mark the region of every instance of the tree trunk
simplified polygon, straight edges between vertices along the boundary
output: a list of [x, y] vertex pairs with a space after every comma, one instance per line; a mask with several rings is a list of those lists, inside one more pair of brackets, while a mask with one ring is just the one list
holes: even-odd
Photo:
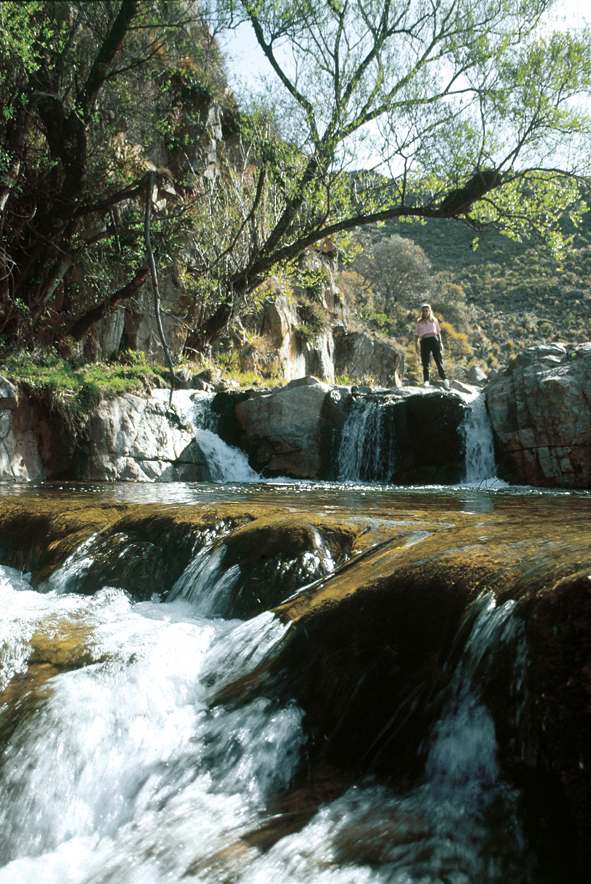
[[70, 329], [70, 335], [76, 341], [81, 341], [94, 325], [117, 307], [121, 302], [130, 298], [136, 295], [148, 276], [148, 269], [142, 268], [136, 275], [126, 286], [111, 295], [103, 302], [87, 312], [77, 320]]

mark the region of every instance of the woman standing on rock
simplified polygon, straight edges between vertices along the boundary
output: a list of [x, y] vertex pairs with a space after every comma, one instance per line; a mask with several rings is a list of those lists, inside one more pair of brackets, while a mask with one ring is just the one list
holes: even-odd
[[443, 364], [442, 355], [443, 347], [439, 322], [433, 314], [430, 304], [424, 303], [421, 309], [421, 314], [417, 322], [414, 333], [417, 356], [420, 352], [423, 370], [423, 386], [429, 386], [429, 366], [431, 353], [433, 355], [440, 377], [444, 382], [445, 388], [450, 389]]

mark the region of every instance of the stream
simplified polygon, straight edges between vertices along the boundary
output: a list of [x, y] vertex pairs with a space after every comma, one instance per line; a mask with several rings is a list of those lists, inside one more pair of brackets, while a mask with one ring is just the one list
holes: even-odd
[[[521, 532], [536, 568], [565, 569], [569, 548], [588, 548], [591, 495], [509, 488], [496, 479], [483, 445], [472, 442], [468, 428], [466, 482], [461, 486], [396, 488], [378, 483], [371, 459], [362, 470], [354, 444], [342, 449], [339, 483], [260, 481], [236, 455], [219, 457], [220, 481], [207, 483], [81, 485], [60, 483], [1, 486], [0, 500], [9, 505], [147, 508], [164, 514], [222, 506], [247, 511], [275, 507], [282, 519], [307, 518], [313, 527], [309, 548], [297, 558], [284, 557], [285, 594], [263, 611], [238, 618], [227, 605], [245, 578], [245, 566], [229, 560], [227, 541], [238, 528], [221, 528], [196, 547], [175, 581], [164, 587], [158, 570], [141, 578], [141, 587], [107, 583], [91, 592], [83, 587], [99, 548], [95, 533], [43, 581], [13, 565], [0, 565], [0, 883], [11, 884], [160, 884], [185, 880], [215, 884], [557, 884], [571, 880], [563, 859], [569, 849], [531, 824], [537, 812], [522, 782], [501, 753], [494, 710], [488, 699], [503, 671], [504, 744], [521, 754], [528, 647], [518, 601], [481, 584], [469, 597], [437, 671], [446, 673], [436, 693], [424, 694], [424, 728], [410, 752], [417, 759], [407, 777], [395, 773], [398, 742], [384, 736], [400, 709], [383, 697], [382, 721], [355, 764], [317, 748], [318, 741], [333, 737], [310, 732], [309, 717], [291, 657], [273, 670], [296, 628], [297, 617], [279, 612], [315, 598], [362, 567], [378, 573], [385, 556], [406, 556], [414, 569], [423, 566], [418, 552], [448, 560], [455, 548], [504, 549]], [[365, 520], [351, 549], [340, 557], [326, 524], [356, 525]], [[579, 526], [582, 536], [560, 538], [560, 525]], [[548, 543], [540, 553], [539, 526], [548, 525]], [[263, 687], [237, 694], [232, 686], [258, 683]], [[220, 451], [214, 431], [201, 428], [212, 447]], [[126, 539], [110, 555], [124, 559]], [[365, 419], [379, 434], [379, 415]]]

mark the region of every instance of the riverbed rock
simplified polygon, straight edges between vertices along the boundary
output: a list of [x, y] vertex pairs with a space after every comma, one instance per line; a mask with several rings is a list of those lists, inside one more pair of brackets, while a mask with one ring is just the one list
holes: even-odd
[[176, 466], [191, 463], [192, 450], [188, 448], [195, 437], [192, 428], [186, 425], [175, 409], [150, 398], [128, 394], [120, 397], [104, 398], [93, 412], [86, 428], [88, 436], [88, 456], [82, 477], [87, 481], [130, 480], [147, 481], [173, 481], [178, 478]]
[[350, 395], [313, 378], [296, 380], [277, 391], [252, 397], [236, 405], [235, 411], [240, 430], [241, 448], [247, 452], [251, 466], [257, 471], [271, 477], [276, 476], [316, 479], [329, 477], [334, 464], [335, 430], [345, 419], [345, 404]]
[[[199, 551], [221, 541], [225, 547], [225, 574], [241, 569], [235, 587], [233, 616], [252, 616], [266, 604], [275, 605], [273, 614], [287, 627], [280, 642], [236, 682], [225, 681], [223, 666], [210, 670], [211, 702], [242, 703], [256, 695], [300, 705], [307, 739], [303, 771], [332, 767], [345, 772], [344, 783], [364, 775], [406, 790], [423, 781], [424, 764], [435, 725], [450, 700], [449, 688], [477, 615], [505, 611], [502, 633], [488, 632], [491, 620], [483, 619], [474, 648], [473, 688], [494, 720], [501, 777], [520, 788], [519, 804], [529, 808], [526, 838], [534, 867], [527, 879], [534, 881], [587, 881], [591, 867], [591, 627], [591, 574], [589, 501], [583, 496], [573, 499], [502, 495], [486, 515], [422, 495], [398, 495], [394, 512], [391, 497], [372, 510], [327, 516], [294, 507], [295, 500], [242, 502], [180, 506], [98, 503], [99, 495], [68, 494], [6, 498], [0, 508], [0, 562], [31, 571], [34, 587], [78, 554], [78, 568], [69, 569], [74, 582], [61, 584], [63, 591], [95, 592], [106, 585], [131, 589], [136, 597], [149, 598], [155, 587], [166, 592]], [[74, 617], [53, 624], [50, 641], [34, 636], [28, 684], [13, 680], [7, 700], [20, 703], [28, 695], [35, 710], [39, 691], [62, 669], [91, 662], [86, 632]], [[317, 531], [334, 561], [318, 567], [321, 578], [311, 585], [302, 586], [316, 571], [305, 560], [306, 552], [318, 553]], [[257, 578], [268, 594], [263, 599], [258, 592]], [[290, 599], [276, 603], [295, 588]]]
[[502, 376], [488, 384], [486, 391], [487, 406], [492, 425], [499, 468], [498, 476], [511, 483], [546, 487], [591, 488], [591, 343], [568, 345], [556, 343], [528, 349], [512, 361]]

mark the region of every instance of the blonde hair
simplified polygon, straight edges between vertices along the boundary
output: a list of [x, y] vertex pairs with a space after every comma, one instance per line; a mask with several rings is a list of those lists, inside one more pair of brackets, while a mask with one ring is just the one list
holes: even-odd
[[427, 319], [432, 322], [436, 319], [434, 315], [430, 304], [426, 303], [424, 303], [421, 308], [421, 313], [419, 317], [419, 321], [423, 320], [422, 312], [424, 308], [428, 308], [428, 315]]

